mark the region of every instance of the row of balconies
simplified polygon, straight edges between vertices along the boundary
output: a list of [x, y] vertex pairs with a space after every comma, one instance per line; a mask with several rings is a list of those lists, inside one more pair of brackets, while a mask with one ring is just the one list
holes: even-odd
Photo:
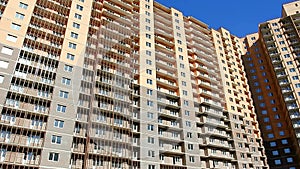
[[1, 117], [0, 124], [10, 126], [20, 127], [25, 128], [31, 130], [38, 130], [42, 131], [46, 129], [46, 122], [44, 120], [40, 119], [27, 119], [19, 117], [15, 117], [14, 115], [4, 114], [2, 114]]
[[1, 153], [0, 162], [3, 163], [13, 164], [22, 165], [36, 166], [39, 165], [40, 159], [40, 154], [39, 154], [36, 152], [28, 152], [24, 153], [18, 152], [7, 151], [4, 149], [0, 149]]
[[[104, 9], [105, 8], [110, 8], [108, 9], [112, 10], [117, 13], [123, 16], [130, 16], [131, 14], [132, 13], [128, 10], [124, 9], [119, 6], [118, 6], [113, 3], [108, 1], [107, 3], [106, 0], [103, 4]], [[123, 7], [124, 3], [123, 2], [121, 6]]]
[[52, 95], [53, 94], [48, 91], [39, 90], [26, 87], [14, 85], [11, 85], [11, 90], [15, 92], [24, 94], [33, 96], [38, 97], [42, 99], [51, 99]]
[[[128, 161], [122, 162], [120, 159], [115, 161], [105, 161], [102, 159], [98, 158], [94, 158], [92, 159], [88, 159], [88, 163], [87, 167], [91, 169], [106, 169], [108, 167], [112, 169], [131, 169], [131, 166], [126, 162]], [[75, 160], [71, 160], [69, 168], [82, 168], [83, 166], [83, 159], [73, 159]], [[115, 156], [114, 158], [116, 158]]]
[[24, 135], [16, 134], [6, 131], [0, 131], [1, 132], [0, 141], [1, 144], [4, 144], [18, 146], [30, 146], [31, 150], [33, 148], [40, 148], [44, 145], [43, 144], [44, 139], [40, 137], [42, 136], [36, 135], [30, 135], [26, 136]]
[[175, 60], [176, 61], [174, 57], [171, 55], [169, 55], [160, 51], [156, 51], [155, 54], [157, 59], [159, 59], [163, 60], [167, 63], [171, 63], [175, 64]]
[[213, 138], [214, 139], [209, 138], [205, 137], [207, 138], [199, 138], [198, 141], [199, 139], [199, 144], [203, 146], [207, 146], [211, 147], [222, 148], [231, 149], [232, 147], [233, 146], [229, 144], [227, 140], [221, 140]]
[[54, 85], [54, 80], [49, 78], [39, 76], [31, 74], [30, 74], [23, 72], [15, 71], [14, 74], [14, 76], [25, 79], [36, 82], [37, 80], [37, 82], [46, 84], [50, 85]]
[[10, 107], [16, 109], [18, 109], [28, 111], [34, 112], [38, 113], [47, 114], [49, 110], [49, 107], [48, 107], [41, 105], [37, 104], [33, 104], [22, 102], [18, 100], [15, 100], [11, 99], [6, 101], [5, 106]]

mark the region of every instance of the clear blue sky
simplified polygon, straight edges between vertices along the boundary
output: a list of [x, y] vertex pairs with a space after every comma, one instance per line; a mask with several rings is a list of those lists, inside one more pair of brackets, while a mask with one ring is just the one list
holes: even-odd
[[289, 2], [292, 2], [292, 0], [247, 0], [249, 1], [243, 0], [155, 0], [158, 2], [168, 7], [172, 7], [177, 9], [183, 12], [185, 16], [193, 16], [198, 19], [207, 24], [212, 28], [218, 29], [219, 27], [223, 27], [231, 31], [231, 33], [240, 37], [252, 33], [257, 32], [259, 22], [260, 23], [272, 19], [280, 17], [281, 15], [282, 4]]

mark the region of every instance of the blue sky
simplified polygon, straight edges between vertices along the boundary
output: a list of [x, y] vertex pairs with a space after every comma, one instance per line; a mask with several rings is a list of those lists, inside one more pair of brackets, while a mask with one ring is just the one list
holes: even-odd
[[208, 0], [155, 0], [158, 2], [168, 7], [173, 7], [183, 12], [187, 16], [193, 16], [198, 19], [207, 24], [212, 28], [216, 28], [223, 27], [231, 31], [231, 33], [241, 37], [247, 34], [257, 32], [259, 22], [260, 23], [272, 19], [280, 17], [281, 15], [282, 4], [293, 1], [291, 0], [247, 0], [249, 1], [243, 0], [216, 0], [212, 1]]

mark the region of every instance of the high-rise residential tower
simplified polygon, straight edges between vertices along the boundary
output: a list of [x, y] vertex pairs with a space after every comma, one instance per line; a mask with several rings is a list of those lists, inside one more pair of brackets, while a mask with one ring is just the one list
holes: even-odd
[[245, 37], [244, 42], [248, 51], [243, 58], [251, 88], [253, 98], [260, 124], [268, 161], [270, 168], [278, 168], [295, 169], [300, 167], [300, 162], [299, 140], [300, 136], [299, 129], [300, 119], [299, 108], [300, 87], [299, 74], [299, 62], [298, 57], [300, 56], [299, 47], [300, 38], [299, 35], [300, 17], [299, 13], [300, 9], [300, 2], [296, 1], [283, 5], [282, 17], [264, 22], [259, 25], [259, 32]]
[[232, 134], [233, 138], [232, 143], [236, 149], [236, 156], [240, 167], [245, 168], [249, 167], [252, 168], [257, 166], [266, 164], [266, 159], [264, 155], [264, 149], [262, 145], [263, 143], [260, 136], [261, 134], [258, 125], [257, 118], [253, 104], [249, 87], [242, 59], [242, 55], [245, 54], [245, 50], [243, 40], [233, 35], [228, 30], [221, 28], [218, 30], [212, 30], [212, 35], [221, 73], [222, 83], [224, 90], [225, 109], [228, 113], [229, 126], [232, 130]]
[[[242, 41], [238, 38], [227, 34], [227, 30], [211, 31], [207, 25], [192, 17], [185, 16], [178, 10], [166, 7], [152, 0], [10, 0], [0, 0], [0, 117], [0, 168], [7, 169], [41, 168], [112, 169], [197, 169], [201, 168], [258, 169], [268, 168], [260, 134], [241, 60]], [[223, 71], [223, 66], [229, 73], [228, 80]], [[222, 41], [219, 51], [218, 41]]]

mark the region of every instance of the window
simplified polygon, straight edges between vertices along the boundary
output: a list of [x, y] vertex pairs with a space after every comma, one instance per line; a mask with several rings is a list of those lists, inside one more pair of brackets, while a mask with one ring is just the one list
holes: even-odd
[[274, 138], [274, 134], [270, 133], [266, 136], [268, 136], [268, 138]]
[[147, 100], [147, 106], [153, 107], [153, 101]]
[[73, 67], [68, 65], [64, 65], [64, 70], [67, 72], [72, 72], [73, 71]]
[[147, 89], [147, 95], [152, 95], [153, 93], [154, 92], [150, 89]]
[[271, 130], [272, 129], [271, 125], [267, 125], [266, 128], [266, 130]]
[[77, 44], [69, 42], [69, 48], [76, 49], [77, 45]]
[[182, 44], [182, 41], [181, 40], [177, 40], [178, 45], [179, 44]]
[[20, 8], [27, 9], [28, 7], [28, 5], [24, 3], [20, 2], [19, 5]]
[[72, 60], [76, 59], [75, 58], [75, 55], [68, 53], [67, 54], [67, 59]]
[[285, 148], [284, 151], [286, 154], [290, 153], [290, 151], [291, 153], [290, 148]]
[[277, 143], [276, 145], [276, 142], [270, 142], [270, 147], [276, 147]]
[[147, 50], [146, 51], [146, 55], [151, 56], [152, 55], [151, 51]]
[[295, 72], [296, 71], [295, 68], [290, 68], [289, 71], [291, 72]]
[[188, 144], [188, 150], [193, 150], [194, 148], [193, 144]]
[[147, 79], [147, 84], [153, 85], [151, 84], [153, 83], [151, 79]]
[[183, 72], [181, 72], [181, 76], [184, 77], [185, 77], [185, 73]]
[[62, 98], [68, 98], [69, 92], [63, 91], [59, 91], [59, 96]]
[[0, 60], [0, 68], [2, 68], [7, 69], [9, 64], [9, 62]]
[[152, 65], [152, 61], [147, 59], [146, 62], [146, 64], [151, 65]]
[[147, 116], [149, 119], [153, 119], [154, 118], [154, 114], [150, 112], [149, 113], [148, 111]]
[[184, 81], [182, 81], [182, 85], [185, 86], [186, 86], [187, 83]]
[[291, 157], [287, 158], [286, 158], [288, 163], [292, 163], [293, 162], [293, 158]]
[[292, 76], [292, 79], [295, 80], [299, 80], [299, 77], [297, 76]]
[[147, 126], [148, 131], [154, 131], [154, 125], [148, 124], [148, 128]]
[[280, 123], [277, 123], [277, 127], [279, 128], [282, 127], [282, 123], [278, 122]]
[[192, 133], [191, 132], [187, 132], [187, 136], [188, 138], [192, 138]]
[[61, 128], [65, 127], [64, 126], [64, 121], [56, 119], [54, 121], [54, 127]]
[[71, 79], [70, 79], [63, 77], [61, 83], [65, 85], [70, 85], [71, 83]]
[[274, 161], [275, 165], [280, 165], [281, 164], [281, 160], [277, 159], [279, 160], [276, 160]]
[[80, 24], [73, 22], [73, 27], [79, 29], [80, 28]]
[[148, 165], [148, 169], [155, 169], [155, 165]]
[[15, 42], [17, 41], [17, 36], [15, 36], [8, 34], [6, 37], [7, 42], [8, 41]]
[[146, 73], [150, 75], [152, 75], [152, 70], [148, 69], [146, 69]]
[[281, 143], [285, 145], [285, 144], [289, 144], [288, 143], [287, 139], [283, 139], [282, 141], [281, 139]]
[[58, 113], [59, 112], [65, 113], [66, 111], [66, 106], [60, 105], [58, 104], [56, 109]]
[[146, 34], [146, 38], [151, 39], [151, 35], [150, 34]]
[[1, 53], [9, 55], [12, 55], [13, 53], [13, 49], [12, 48], [4, 47], [6, 46], [2, 47]]
[[186, 121], [186, 125], [187, 127], [191, 127], [191, 122], [190, 121]]
[[195, 161], [194, 156], [189, 156], [189, 159], [191, 163], [194, 163]]
[[183, 52], [183, 49], [180, 47], [178, 47], [178, 51], [181, 52]]
[[16, 11], [15, 18], [22, 20], [23, 20], [25, 15], [17, 12]]
[[150, 23], [151, 22], [150, 19], [146, 18], [145, 21], [145, 22]]
[[179, 55], [179, 59], [182, 60], [183, 60], [183, 56], [181, 55]]
[[50, 152], [49, 155], [49, 156], [48, 160], [51, 161], [58, 161], [59, 159], [59, 153]]
[[190, 111], [186, 110], [185, 111], [185, 115], [188, 116], [190, 115]]
[[76, 10], [77, 8], [78, 10], [83, 11], [83, 6], [77, 4], [76, 6]]
[[75, 16], [74, 17], [80, 20], [81, 20], [82, 16], [82, 15], [75, 13]]
[[0, 75], [0, 83], [3, 83], [4, 79], [4, 76], [2, 75]]
[[151, 31], [151, 27], [147, 26], [146, 25], [146, 30], [149, 31]]
[[154, 144], [154, 140], [156, 140], [152, 137], [148, 137], [148, 143], [153, 144]]
[[270, 121], [269, 117], [265, 117], [264, 120], [265, 124], [266, 123]]
[[155, 157], [155, 151], [149, 150], [148, 151], [148, 156], [151, 157]]
[[61, 144], [62, 137], [60, 136], [52, 135], [51, 142], [52, 143], [57, 144]]
[[150, 16], [150, 12], [146, 11], [145, 10], [145, 14], [148, 16]]
[[146, 42], [146, 46], [151, 47], [151, 43], [150, 42]]
[[13, 23], [11, 25], [11, 29], [13, 29], [19, 31], [21, 29], [21, 25], [20, 25]]
[[275, 151], [272, 151], [272, 155], [275, 156], [279, 155], [279, 152], [277, 150], [273, 150]]
[[284, 56], [285, 58], [289, 58], [290, 56], [290, 54], [285, 54]]

